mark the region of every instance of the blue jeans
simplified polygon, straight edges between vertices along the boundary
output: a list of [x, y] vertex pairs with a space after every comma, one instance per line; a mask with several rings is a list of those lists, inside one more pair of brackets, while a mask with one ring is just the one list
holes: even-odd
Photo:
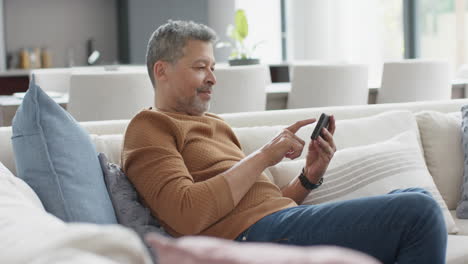
[[236, 239], [237, 241], [272, 242], [284, 244], [305, 246], [314, 245], [335, 245], [353, 249], [369, 254], [384, 263], [413, 264], [418, 263], [432, 264], [445, 263], [447, 238], [446, 226], [439, 206], [428, 192], [420, 188], [412, 188], [403, 190], [395, 190], [388, 194], [379, 196], [362, 198], [346, 201], [334, 202], [315, 205], [303, 205], [278, 211], [261, 219], [245, 231]]

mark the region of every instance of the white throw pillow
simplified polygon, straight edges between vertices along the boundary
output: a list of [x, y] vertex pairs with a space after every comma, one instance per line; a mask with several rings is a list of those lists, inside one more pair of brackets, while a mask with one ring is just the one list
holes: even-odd
[[[388, 139], [398, 134], [408, 130], [414, 130], [419, 137], [418, 127], [413, 113], [406, 111], [389, 111], [372, 116], [360, 118], [343, 120], [337, 120], [336, 125], [337, 126], [334, 137], [337, 149], [341, 149], [374, 143]], [[277, 135], [286, 126], [281, 125], [277, 126], [266, 126], [252, 127], [232, 128], [241, 143], [242, 150], [247, 155], [259, 149]], [[310, 136], [315, 127], [315, 123], [304, 127], [299, 130], [296, 135], [305, 141], [307, 146], [310, 141]], [[272, 180], [274, 180], [268, 168], [264, 173]], [[305, 158], [306, 152], [304, 150], [300, 158]]]
[[[337, 120], [336, 125], [336, 129], [334, 137], [337, 149], [341, 149], [374, 143], [386, 140], [398, 134], [408, 130], [414, 131], [419, 135], [416, 121], [413, 114], [408, 111], [391, 111], [368, 117], [344, 120]], [[261, 127], [255, 127], [233, 128], [233, 129], [241, 144], [243, 151], [247, 155], [260, 148], [268, 142], [286, 126], [263, 126]], [[299, 130], [296, 134], [308, 144], [310, 141], [310, 135], [311, 135], [316, 123], [306, 126]], [[300, 158], [305, 158], [306, 152], [304, 151]]]
[[11, 127], [0, 127], [0, 140], [0, 151], [0, 160], [5, 167], [9, 169], [15, 176], [16, 174], [16, 167], [14, 159], [14, 155], [11, 142], [12, 132], [12, 131]]
[[0, 263], [56, 263], [63, 262], [65, 258], [67, 263], [151, 263], [147, 250], [137, 235], [131, 230], [115, 225], [67, 224], [58, 218], [46, 212], [35, 192], [23, 181], [12, 174], [4, 165], [0, 163], [0, 247], [1, 251]]
[[447, 114], [433, 111], [424, 111], [415, 114], [416, 119], [419, 127], [421, 139], [424, 150], [424, 155], [427, 166], [432, 177], [448, 207], [451, 211], [455, 209], [460, 198], [460, 187], [463, 181], [464, 158], [464, 154], [462, 146], [461, 116], [460, 112]]
[[[21, 203], [28, 204], [41, 210], [44, 210], [42, 203], [35, 192], [31, 188], [28, 184], [27, 184], [21, 179], [15, 176], [0, 162], [0, 198], [1, 202], [8, 203], [11, 199], [11, 201]], [[1, 209], [0, 214], [1, 216]]]
[[[317, 204], [326, 202], [347, 200], [362, 197], [386, 194], [393, 190], [415, 187], [422, 187], [431, 193], [442, 209], [449, 233], [457, 233], [457, 229], [453, 219], [432, 178], [428, 171], [419, 147], [416, 134], [412, 131], [407, 131], [388, 140], [374, 144], [341, 150], [336, 152], [324, 176], [324, 183], [320, 188], [311, 192], [302, 204]], [[272, 174], [276, 184], [281, 187], [287, 184], [298, 175], [305, 163], [303, 159], [301, 160], [283, 162], [269, 168]]]

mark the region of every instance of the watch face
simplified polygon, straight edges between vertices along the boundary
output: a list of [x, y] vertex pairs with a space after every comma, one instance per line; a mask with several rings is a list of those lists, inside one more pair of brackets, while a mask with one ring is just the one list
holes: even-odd
[[319, 181], [316, 185], [317, 185], [317, 187], [321, 185], [322, 185], [323, 181], [323, 177], [321, 177]]

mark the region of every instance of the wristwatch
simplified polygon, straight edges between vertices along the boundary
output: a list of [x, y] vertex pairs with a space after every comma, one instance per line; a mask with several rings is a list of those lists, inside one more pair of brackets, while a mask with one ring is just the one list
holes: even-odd
[[323, 177], [321, 178], [320, 179], [317, 184], [315, 184], [311, 183], [305, 175], [305, 171], [303, 167], [302, 171], [299, 176], [299, 181], [300, 179], [301, 184], [304, 188], [308, 190], [312, 190], [317, 188], [322, 185], [323, 181]]

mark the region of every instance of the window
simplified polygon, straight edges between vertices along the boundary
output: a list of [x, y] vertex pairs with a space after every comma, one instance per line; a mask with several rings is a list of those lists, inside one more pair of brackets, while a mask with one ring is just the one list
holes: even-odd
[[287, 16], [288, 61], [305, 60], [316, 60], [321, 62], [338, 63], [361, 63], [369, 65], [369, 77], [371, 85], [380, 85], [383, 62], [403, 58], [404, 53], [403, 32], [403, 5], [401, 0], [288, 0], [286, 4]]
[[249, 26], [249, 34], [246, 40], [249, 44], [253, 45], [257, 43], [261, 43], [253, 54], [260, 59], [262, 63], [277, 63], [281, 62], [281, 19], [280, 0], [235, 0], [235, 9], [244, 9], [246, 14]]
[[466, 34], [464, 18], [466, 11], [465, 4], [465, 0], [420, 0], [417, 15], [417, 20], [418, 30], [417, 35], [419, 38], [419, 57], [426, 58], [430, 58], [447, 60], [451, 64], [453, 73], [465, 61], [465, 46], [464, 39]]

